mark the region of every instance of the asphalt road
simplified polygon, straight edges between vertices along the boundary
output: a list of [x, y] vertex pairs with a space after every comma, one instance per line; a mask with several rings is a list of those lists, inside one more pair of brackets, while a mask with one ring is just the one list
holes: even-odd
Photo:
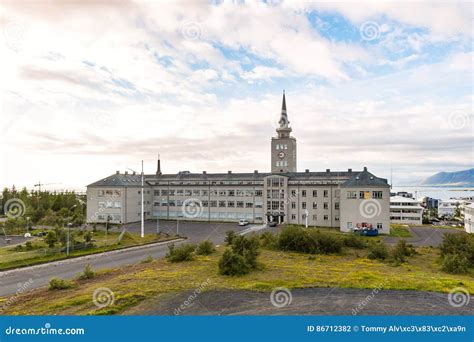
[[196, 296], [194, 300], [188, 300], [194, 291], [170, 294], [148, 301], [123, 313], [133, 315], [177, 315], [176, 308], [182, 308], [178, 314], [183, 315], [350, 315], [471, 315], [474, 310], [474, 297], [465, 297], [464, 305], [457, 307], [451, 305], [448, 299], [448, 294], [431, 292], [416, 291], [382, 290], [375, 292], [371, 289], [317, 288], [307, 288], [305, 289], [293, 289], [286, 293], [278, 292], [273, 296], [273, 302], [281, 307], [273, 306], [271, 292], [261, 292], [241, 290], [223, 290], [202, 292]]
[[[454, 228], [450, 229], [446, 228], [420, 227], [409, 227], [412, 237], [406, 238], [402, 238], [408, 243], [412, 244], [417, 247], [426, 246], [438, 247], [443, 241], [444, 234], [449, 234], [461, 232], [464, 230]], [[388, 244], [393, 244], [397, 243], [400, 238], [396, 237], [387, 236], [382, 239]]]
[[[118, 251], [109, 252], [100, 254], [60, 261], [2, 272], [0, 272], [0, 296], [7, 296], [13, 294], [20, 288], [24, 288], [30, 290], [47, 285], [50, 279], [54, 277], [58, 277], [64, 279], [71, 279], [81, 272], [86, 264], [90, 264], [96, 270], [121, 267], [139, 262], [150, 255], [154, 258], [161, 258], [165, 256], [168, 250], [167, 245], [171, 243], [163, 243], [158, 245], [157, 244]], [[217, 244], [221, 244], [224, 240], [226, 231], [231, 230], [240, 231], [247, 227], [240, 227], [236, 224], [221, 223], [211, 224], [196, 222], [179, 222], [179, 235], [188, 237], [190, 242], [198, 242], [206, 239], [210, 239]], [[162, 231], [171, 234], [176, 232], [176, 222], [161, 222]], [[156, 222], [146, 222], [146, 232], [151, 233], [156, 232]], [[140, 223], [132, 224], [126, 226], [127, 230], [133, 232], [140, 232]]]

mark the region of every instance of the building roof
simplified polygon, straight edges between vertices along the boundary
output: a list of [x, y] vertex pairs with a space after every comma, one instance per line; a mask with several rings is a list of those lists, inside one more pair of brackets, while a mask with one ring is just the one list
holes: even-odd
[[378, 178], [368, 171], [366, 167], [364, 167], [364, 170], [353, 177], [349, 179], [340, 186], [345, 188], [350, 187], [355, 187], [353, 188], [362, 187], [389, 187], [387, 180], [382, 178]]
[[116, 173], [112, 175], [102, 179], [98, 181], [88, 185], [88, 187], [93, 187], [108, 186], [106, 187], [117, 186], [123, 187], [130, 186], [141, 186], [141, 175], [133, 174], [124, 174]]

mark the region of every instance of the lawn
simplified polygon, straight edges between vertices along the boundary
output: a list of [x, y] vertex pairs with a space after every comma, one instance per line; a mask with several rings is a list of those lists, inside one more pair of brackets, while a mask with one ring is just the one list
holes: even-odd
[[411, 237], [412, 236], [410, 230], [406, 226], [397, 224], [391, 224], [390, 233], [389, 237], [390, 236], [405, 238]]
[[[263, 249], [258, 259], [260, 265], [259, 269], [241, 277], [222, 276], [218, 274], [217, 263], [225, 248], [220, 246], [215, 254], [208, 256], [199, 256], [193, 261], [178, 263], [171, 263], [163, 259], [107, 271], [100, 272], [95, 278], [88, 280], [75, 280], [73, 289], [51, 291], [46, 289], [40, 289], [28, 294], [20, 295], [6, 309], [2, 314], [27, 314], [31, 315], [60, 314], [71, 315], [132, 313], [137, 306], [152, 305], [154, 299], [163, 295], [194, 289], [204, 282], [208, 284], [205, 290], [226, 289], [241, 289], [257, 291], [270, 291], [276, 287], [298, 288], [313, 287], [372, 288], [383, 286], [386, 289], [423, 290], [427, 291], [448, 292], [453, 288], [461, 286], [474, 293], [474, 274], [462, 275], [450, 275], [440, 271], [438, 250], [431, 248], [418, 248], [419, 254], [409, 258], [407, 262], [399, 266], [394, 266], [389, 263], [366, 259], [367, 250], [346, 249], [342, 255], [317, 255], [310, 257], [306, 254], [282, 252]], [[104, 287], [113, 291], [115, 301], [113, 305], [103, 308], [93, 305], [92, 297], [95, 290]]]
[[[18, 250], [15, 246], [11, 246], [0, 248], [0, 270], [5, 270], [13, 268], [33, 265], [67, 258], [64, 248], [58, 244], [53, 248], [48, 248], [42, 238], [34, 238], [30, 240], [31, 244], [31, 250], [27, 250], [24, 243], [22, 250]], [[137, 234], [125, 233], [119, 242], [120, 233], [116, 232], [108, 232], [107, 234], [103, 231], [93, 232], [94, 247], [82, 249], [73, 249], [71, 246], [69, 258], [119, 249], [128, 247], [141, 245], [155, 242], [166, 241], [175, 237], [164, 236], [166, 235], [146, 234], [142, 240]], [[82, 240], [81, 235], [76, 238]]]

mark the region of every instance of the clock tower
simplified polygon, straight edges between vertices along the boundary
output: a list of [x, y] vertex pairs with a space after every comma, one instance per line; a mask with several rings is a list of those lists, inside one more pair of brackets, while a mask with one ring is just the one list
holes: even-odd
[[278, 121], [279, 126], [276, 130], [277, 136], [272, 138], [271, 145], [271, 173], [280, 173], [295, 172], [297, 171], [296, 148], [296, 139], [290, 135], [292, 130], [289, 124], [286, 108], [285, 92], [283, 90], [283, 96], [281, 114], [279, 122]]

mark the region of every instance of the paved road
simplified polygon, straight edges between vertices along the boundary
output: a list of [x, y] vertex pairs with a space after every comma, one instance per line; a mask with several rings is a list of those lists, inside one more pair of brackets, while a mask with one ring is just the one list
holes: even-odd
[[274, 296], [274, 302], [278, 304], [290, 303], [282, 307], [275, 307], [271, 301], [271, 292], [266, 292], [227, 290], [201, 292], [194, 301], [188, 301], [193, 291], [172, 294], [149, 301], [129, 310], [123, 314], [140, 315], [175, 315], [174, 310], [182, 305], [186, 299], [188, 304], [180, 314], [185, 315], [355, 315], [471, 315], [474, 310], [474, 298], [469, 298], [469, 302], [465, 306], [455, 307], [450, 305], [447, 294], [431, 292], [391, 290], [381, 290], [374, 294], [372, 289], [312, 288], [290, 290], [292, 301], [288, 302], [289, 296], [282, 294]]
[[[71, 279], [81, 272], [86, 264], [90, 264], [95, 270], [119, 267], [136, 263], [144, 259], [150, 255], [155, 258], [160, 258], [165, 256], [168, 250], [167, 246], [169, 243], [164, 244], [147, 246], [134, 249], [130, 249], [93, 255], [24, 268], [0, 272], [0, 296], [6, 296], [15, 293], [23, 284], [28, 283], [27, 289], [29, 290], [47, 285], [50, 279], [54, 277], [59, 277], [65, 279]], [[219, 223], [215, 224], [184, 222], [179, 222], [179, 234], [182, 236], [187, 236], [191, 242], [198, 242], [206, 239], [210, 239], [217, 244], [221, 244], [224, 240], [226, 230], [232, 230], [239, 231], [246, 227], [240, 227], [236, 224]], [[170, 233], [176, 232], [176, 223], [172, 222], [161, 222], [162, 231]], [[156, 222], [147, 222], [146, 227], [146, 231], [151, 233], [156, 231]], [[140, 224], [127, 225], [127, 230], [135, 232], [140, 230]]]
[[[422, 246], [430, 246], [437, 247], [441, 244], [443, 240], [444, 234], [450, 234], [462, 232], [464, 230], [454, 228], [450, 229], [446, 228], [420, 227], [409, 227], [413, 237], [407, 238], [402, 238], [409, 243], [419, 247]], [[388, 236], [383, 238], [387, 244], [393, 244], [397, 243], [400, 238]]]

